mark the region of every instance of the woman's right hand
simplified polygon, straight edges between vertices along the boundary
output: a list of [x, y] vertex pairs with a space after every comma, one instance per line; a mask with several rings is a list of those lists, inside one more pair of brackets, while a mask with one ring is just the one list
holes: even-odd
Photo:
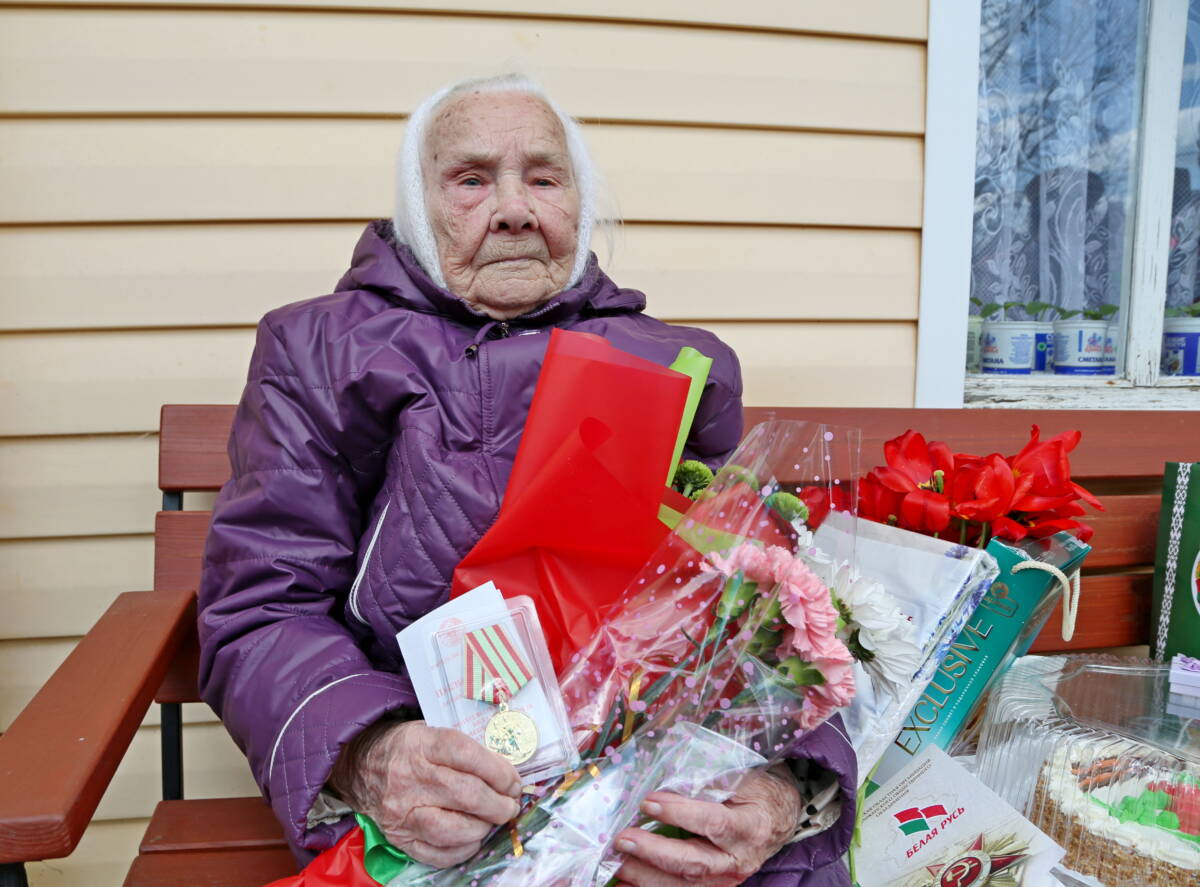
[[475, 854], [492, 828], [514, 819], [520, 808], [521, 780], [512, 764], [457, 730], [429, 727], [422, 721], [376, 723], [344, 749], [330, 777], [331, 787], [355, 810], [372, 818], [391, 843], [417, 861], [441, 868], [459, 864]]

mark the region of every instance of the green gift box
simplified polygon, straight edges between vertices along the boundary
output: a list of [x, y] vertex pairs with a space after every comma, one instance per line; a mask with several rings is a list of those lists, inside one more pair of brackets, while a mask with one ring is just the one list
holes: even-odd
[[1200, 463], [1167, 462], [1164, 476], [1164, 486], [1159, 528], [1152, 603], [1151, 634], [1151, 649], [1156, 659], [1163, 660], [1180, 653], [1200, 658], [1200, 467]]

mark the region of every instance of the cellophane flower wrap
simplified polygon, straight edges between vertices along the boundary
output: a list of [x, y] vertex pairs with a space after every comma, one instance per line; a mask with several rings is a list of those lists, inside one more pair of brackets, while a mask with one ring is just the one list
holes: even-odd
[[472, 860], [447, 870], [410, 869], [390, 882], [394, 885], [549, 885], [573, 887], [611, 882], [622, 862], [611, 846], [620, 830], [632, 826], [671, 832], [640, 814], [640, 802], [652, 791], [665, 790], [720, 803], [731, 795], [746, 772], [783, 760], [798, 741], [854, 698], [854, 658], [847, 644], [847, 625], [828, 583], [832, 566], [852, 561], [853, 534], [839, 537], [840, 551], [820, 551], [808, 527], [841, 502], [855, 502], [858, 431], [792, 421], [771, 421], [755, 427], [610, 611], [588, 644], [575, 652], [559, 677], [569, 716], [584, 762], [581, 768], [550, 784], [536, 787], [512, 826], [497, 831]]

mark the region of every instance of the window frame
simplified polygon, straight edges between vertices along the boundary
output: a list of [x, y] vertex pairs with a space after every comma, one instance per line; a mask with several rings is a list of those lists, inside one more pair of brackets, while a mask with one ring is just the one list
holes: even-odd
[[1014, 378], [965, 373], [968, 296], [973, 228], [981, 0], [930, 0], [927, 72], [924, 204], [915, 406], [933, 408], [980, 407], [1151, 409], [1200, 409], [1200, 379], [1160, 377], [1159, 368], [1166, 294], [1166, 281], [1178, 115], [1189, 0], [1148, 0], [1147, 42], [1138, 160], [1134, 175], [1133, 228], [1128, 291], [1123, 295], [1121, 316], [1128, 320], [1118, 360], [1125, 373], [1117, 377], [1038, 376]]

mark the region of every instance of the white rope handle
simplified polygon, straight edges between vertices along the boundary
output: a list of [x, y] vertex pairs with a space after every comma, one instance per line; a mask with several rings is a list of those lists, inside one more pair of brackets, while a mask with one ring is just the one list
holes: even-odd
[[1081, 593], [1080, 572], [1077, 570], [1069, 577], [1056, 567], [1039, 561], [1023, 561], [1012, 566], [1011, 570], [1014, 574], [1027, 569], [1037, 569], [1049, 573], [1058, 581], [1063, 593], [1063, 607], [1061, 629], [1062, 640], [1067, 643], [1073, 639]]

